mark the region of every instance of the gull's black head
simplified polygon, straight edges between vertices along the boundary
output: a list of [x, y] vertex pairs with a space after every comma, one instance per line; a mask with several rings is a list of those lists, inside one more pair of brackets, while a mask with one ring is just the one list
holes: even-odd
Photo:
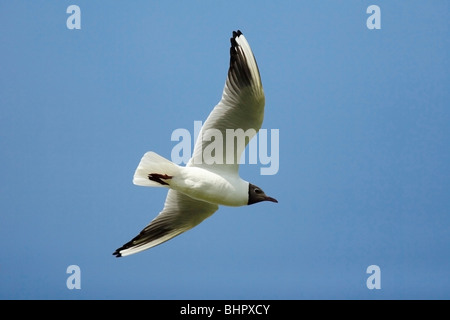
[[258, 187], [250, 183], [249, 182], [248, 201], [248, 205], [249, 205], [263, 201], [269, 201], [278, 203], [279, 202], [275, 199], [266, 195], [261, 188]]

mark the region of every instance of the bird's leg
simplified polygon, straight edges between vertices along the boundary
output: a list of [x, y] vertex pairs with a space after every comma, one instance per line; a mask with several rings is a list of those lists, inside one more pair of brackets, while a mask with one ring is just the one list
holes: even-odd
[[148, 179], [159, 183], [162, 185], [169, 185], [168, 183], [162, 180], [163, 179], [172, 179], [173, 177], [166, 174], [162, 174], [152, 173], [148, 175]]

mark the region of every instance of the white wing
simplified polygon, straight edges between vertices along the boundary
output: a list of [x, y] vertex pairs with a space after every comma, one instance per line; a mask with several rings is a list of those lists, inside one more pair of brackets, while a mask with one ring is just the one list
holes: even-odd
[[213, 214], [218, 209], [218, 205], [205, 202], [193, 199], [175, 190], [169, 190], [163, 210], [133, 239], [116, 250], [113, 254], [117, 257], [125, 256], [142, 251], [160, 244], [194, 227]]
[[[194, 148], [194, 153], [187, 166], [194, 166], [203, 167], [209, 170], [223, 173], [228, 172], [234, 174], [238, 173], [240, 157], [249, 141], [259, 130], [263, 122], [265, 98], [258, 68], [256, 61], [249, 45], [242, 33], [238, 29], [231, 38], [230, 59], [230, 64], [226, 81], [221, 100], [215, 107], [206, 120], [201, 130]], [[227, 131], [237, 133], [245, 133], [248, 137], [244, 139], [242, 135], [236, 140], [245, 139], [240, 143], [234, 139], [226, 139]], [[218, 139], [221, 134], [222, 140]], [[229, 146], [227, 150], [227, 141]]]

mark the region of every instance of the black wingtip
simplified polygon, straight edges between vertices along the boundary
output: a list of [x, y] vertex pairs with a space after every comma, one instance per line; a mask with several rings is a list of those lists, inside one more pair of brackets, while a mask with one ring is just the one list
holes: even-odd
[[238, 36], [242, 35], [242, 32], [238, 29], [237, 31], [233, 31], [233, 38], [240, 37]]
[[[232, 37], [230, 39], [231, 46], [230, 49], [230, 53], [232, 56], [234, 48], [235, 47], [237, 46], [237, 43], [235, 39], [241, 34], [240, 31], [241, 30], [236, 30], [238, 31], [233, 31], [232, 33]], [[239, 33], [240, 33], [239, 35], [238, 33]]]
[[232, 47], [237, 45], [235, 39], [243, 34], [242, 33], [240, 30], [236, 30], [238, 31], [233, 31], [232, 34], [232, 38], [230, 38], [230, 40]]
[[243, 35], [241, 31], [237, 30], [238, 31], [233, 31], [233, 37], [229, 39], [231, 43], [230, 52], [230, 61], [229, 65], [228, 76], [229, 86], [233, 87], [237, 90], [244, 87], [252, 85], [252, 74], [250, 70], [248, 65], [247, 58], [244, 52], [236, 40], [239, 36]]
[[116, 258], [122, 257], [121, 253], [118, 251], [118, 249], [112, 254], [116, 256]]

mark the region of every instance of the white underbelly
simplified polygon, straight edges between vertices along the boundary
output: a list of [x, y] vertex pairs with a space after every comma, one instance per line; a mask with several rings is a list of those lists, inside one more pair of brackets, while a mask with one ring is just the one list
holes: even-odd
[[170, 187], [187, 195], [195, 199], [221, 205], [232, 206], [242, 206], [248, 204], [248, 183], [237, 176], [235, 177], [224, 177], [204, 169], [195, 167], [183, 167], [179, 175], [175, 176], [170, 183]]

